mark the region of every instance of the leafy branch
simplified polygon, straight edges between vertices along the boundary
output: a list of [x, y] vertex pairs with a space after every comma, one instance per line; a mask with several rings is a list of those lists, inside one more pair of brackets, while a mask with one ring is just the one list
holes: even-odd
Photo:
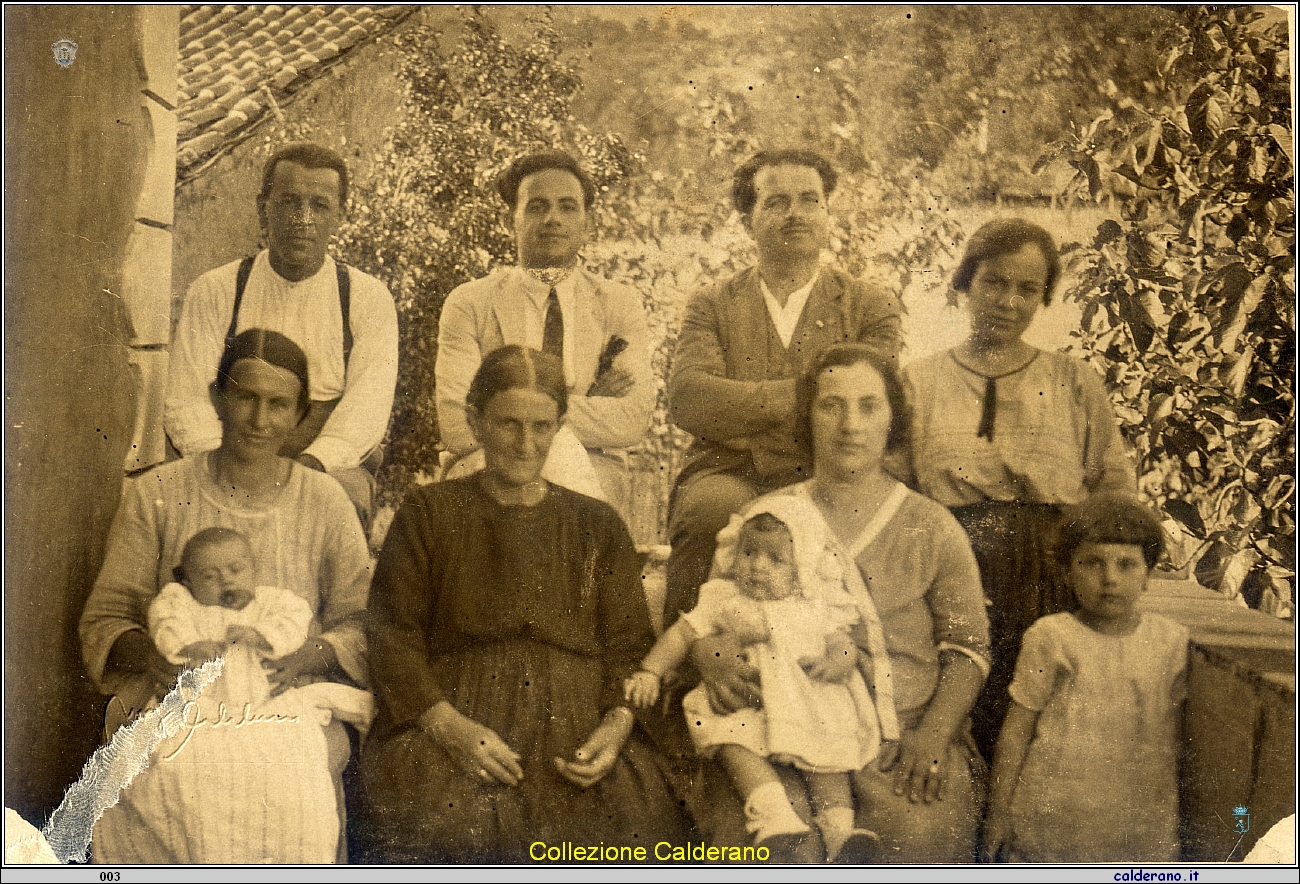
[[1295, 512], [1295, 347], [1295, 204], [1287, 41], [1282, 27], [1263, 27], [1260, 14], [1243, 8], [1194, 8], [1170, 33], [1153, 102], [1122, 99], [1039, 163], [1061, 157], [1077, 170], [1076, 181], [1095, 200], [1114, 192], [1132, 192], [1122, 203], [1122, 221], [1101, 224], [1093, 241], [1070, 252], [1070, 267], [1078, 281], [1067, 294], [1084, 307], [1076, 347], [1106, 376], [1124, 433], [1139, 454], [1141, 490], [1164, 510], [1200, 580], [1280, 616], [1293, 616]]

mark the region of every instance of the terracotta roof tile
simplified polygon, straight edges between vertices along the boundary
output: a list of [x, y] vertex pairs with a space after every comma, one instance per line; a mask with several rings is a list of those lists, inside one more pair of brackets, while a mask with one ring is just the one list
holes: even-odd
[[310, 81], [351, 49], [390, 31], [415, 11], [416, 7], [392, 6], [208, 6], [182, 6], [178, 63], [178, 172], [182, 177], [212, 155], [236, 143], [249, 127], [263, 117], [270, 103], [265, 88], [277, 102]]
[[279, 90], [283, 90], [299, 76], [296, 67], [290, 64], [285, 64], [271, 79], [271, 83]]
[[[204, 131], [206, 127], [218, 121], [226, 116], [227, 109], [215, 102], [211, 95], [211, 90], [205, 90], [198, 95], [198, 99], [201, 103], [206, 99], [207, 103], [188, 114], [184, 119], [197, 127], [192, 137], [196, 137]], [[178, 144], [179, 142], [179, 129], [178, 131]]]
[[192, 30], [209, 21], [212, 17], [212, 7], [194, 6], [184, 8], [180, 22], [181, 32]]

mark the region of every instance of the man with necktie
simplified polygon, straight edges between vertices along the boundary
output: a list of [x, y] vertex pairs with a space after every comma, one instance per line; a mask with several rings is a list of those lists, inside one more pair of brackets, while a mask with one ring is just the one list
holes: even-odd
[[645, 318], [639, 293], [590, 274], [578, 266], [578, 254], [590, 235], [590, 210], [595, 198], [595, 185], [572, 157], [559, 151], [531, 154], [516, 161], [497, 181], [498, 192], [511, 211], [509, 222], [515, 235], [517, 265], [495, 269], [486, 277], [457, 287], [447, 298], [441, 312], [435, 376], [440, 439], [451, 453], [468, 461], [478, 448], [466, 419], [466, 393], [484, 355], [499, 347], [513, 343], [549, 352], [562, 360], [570, 390], [565, 425], [587, 456], [574, 459], [558, 437], [544, 477], [608, 501], [625, 516], [628, 493], [627, 449], [639, 443], [648, 427], [655, 395]]

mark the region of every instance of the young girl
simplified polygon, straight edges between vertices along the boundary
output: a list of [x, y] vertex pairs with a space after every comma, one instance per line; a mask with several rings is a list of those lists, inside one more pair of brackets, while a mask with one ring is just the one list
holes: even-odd
[[810, 499], [775, 495], [751, 504], [737, 533], [738, 516], [719, 537], [718, 561], [731, 579], [714, 579], [701, 587], [698, 604], [666, 632], [625, 685], [628, 701], [643, 708], [657, 701], [663, 676], [683, 661], [695, 639], [720, 631], [734, 634], [761, 675], [763, 708], [715, 714], [702, 684], [685, 697], [682, 704], [698, 751], [717, 754], [745, 801], [749, 828], [758, 844], [794, 843], [811, 830], [795, 811], [771, 762], [789, 763], [803, 772], [829, 859], [865, 860], [876, 839], [872, 833], [854, 828], [854, 809], [849, 775], [877, 757], [884, 719], [889, 739], [897, 736], [891, 707], [879, 716], [859, 667], [858, 645], [851, 632], [869, 632], [865, 645], [877, 649], [875, 683], [889, 679], [878, 618], [869, 597], [855, 598], [843, 587], [841, 569], [822, 517]]
[[990, 809], [985, 832], [984, 858], [1023, 862], [1159, 862], [1177, 859], [1177, 759], [1189, 632], [1179, 624], [1136, 607], [1163, 546], [1162, 528], [1153, 512], [1137, 502], [1121, 495], [1100, 495], [1067, 511], [1056, 555], [1080, 609], [1039, 619], [1026, 633], [1010, 691], [1013, 701], [997, 744]]

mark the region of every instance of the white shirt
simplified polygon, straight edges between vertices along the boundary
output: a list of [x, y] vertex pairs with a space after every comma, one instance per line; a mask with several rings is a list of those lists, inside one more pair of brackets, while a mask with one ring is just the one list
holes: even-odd
[[808, 299], [820, 275], [819, 269], [806, 285], [790, 294], [784, 306], [778, 303], [764, 280], [760, 279], [760, 288], [766, 303], [773, 324], [784, 347], [788, 349], [799, 321]]
[[[328, 471], [356, 467], [382, 441], [391, 411], [398, 367], [398, 333], [395, 305], [384, 283], [351, 267], [350, 324], [354, 340], [345, 375], [342, 347], [343, 336], [335, 262], [328, 255], [319, 272], [297, 283], [283, 278], [270, 267], [268, 252], [262, 251], [254, 260], [240, 308], [236, 332], [258, 327], [280, 332], [298, 344], [307, 355], [312, 401], [340, 400], [315, 441], [303, 452], [317, 458]], [[222, 427], [209, 397], [233, 312], [238, 260], [203, 275], [189, 288], [171, 350], [168, 390], [163, 419], [170, 440], [185, 456], [219, 447]]]
[[[576, 269], [556, 287], [564, 323], [564, 364], [570, 394], [565, 421], [586, 448], [623, 449], [639, 444], [649, 424], [656, 396], [656, 384], [650, 361], [649, 337], [640, 293]], [[436, 400], [441, 442], [460, 455], [477, 447], [466, 417], [466, 395], [485, 354], [508, 343], [541, 349], [549, 287], [518, 267], [500, 267], [481, 279], [461, 285], [448, 295], [441, 312], [436, 367]], [[615, 335], [630, 345], [613, 363], [631, 375], [635, 386], [622, 397], [586, 396], [586, 392], [595, 379], [601, 353]]]

